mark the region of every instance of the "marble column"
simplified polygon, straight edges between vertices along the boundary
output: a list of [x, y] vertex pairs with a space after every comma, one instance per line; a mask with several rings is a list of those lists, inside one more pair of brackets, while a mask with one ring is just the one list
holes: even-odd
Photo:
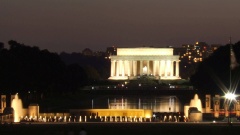
[[153, 76], [156, 76], [156, 67], [157, 65], [155, 59], [153, 62]]
[[160, 76], [164, 76], [165, 62], [166, 61], [162, 60], [160, 62], [160, 70], [159, 68], [160, 72]]
[[124, 61], [121, 61], [121, 72], [122, 76], [125, 76], [124, 63]]
[[116, 67], [117, 65], [116, 74], [117, 78], [119, 76], [119, 72], [120, 68], [119, 70], [120, 66], [120, 61], [118, 59], [117, 63]]
[[134, 63], [134, 61], [131, 61], [131, 68], [130, 75], [133, 76], [134, 76], [134, 67], [133, 69], [134, 65], [133, 67]]
[[168, 64], [166, 59], [165, 61], [164, 70], [164, 74], [165, 78], [167, 76], [168, 66], [167, 68]]
[[170, 76], [173, 76], [174, 70], [174, 63], [173, 62], [175, 61], [171, 61], [170, 72]]
[[111, 76], [115, 76], [115, 60], [112, 60], [111, 63]]
[[122, 76], [122, 67], [123, 63], [122, 65], [122, 60], [119, 60], [119, 76]]
[[147, 75], [151, 74], [150, 73], [149, 70], [150, 72], [149, 61], [150, 60], [147, 60]]
[[176, 72], [175, 76], [178, 77], [179, 77], [179, 61], [177, 59], [176, 64]]
[[128, 61], [126, 60], [124, 60], [124, 76], [127, 75], [128, 75], [128, 71], [129, 69], [128, 65]]
[[128, 61], [128, 67], [127, 65], [128, 69], [127, 75], [130, 76], [131, 76], [132, 65], [131, 67], [132, 63], [132, 61]]
[[140, 60], [140, 77], [143, 73], [143, 62], [144, 61]]
[[163, 62], [159, 61], [159, 70], [158, 68], [159, 72], [159, 76], [162, 76], [161, 72], [162, 68], [162, 63]]
[[134, 60], [133, 63], [133, 76], [137, 76], [137, 61]]

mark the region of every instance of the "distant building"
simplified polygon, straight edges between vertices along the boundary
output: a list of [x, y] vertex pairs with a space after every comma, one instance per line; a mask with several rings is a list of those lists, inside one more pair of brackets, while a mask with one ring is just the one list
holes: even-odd
[[85, 48], [82, 52], [83, 55], [88, 56], [93, 56], [93, 51], [91, 49], [87, 48]]
[[193, 63], [201, 62], [217, 49], [220, 45], [215, 45], [209, 46], [207, 43], [203, 42], [197, 42], [194, 44], [183, 44], [182, 47], [178, 48], [174, 48], [174, 54], [178, 54], [180, 55], [180, 59], [181, 61], [185, 61], [190, 64]]
[[201, 62], [206, 58], [210, 56], [215, 50], [221, 46], [220, 44], [216, 44], [209, 46], [207, 43], [203, 42], [197, 42], [194, 44], [183, 44], [182, 47], [174, 48], [174, 55], [179, 55], [180, 57], [181, 62], [180, 67], [181, 73], [185, 74], [180, 76], [186, 79], [190, 77], [195, 71], [196, 65], [200, 62]]
[[186, 45], [182, 45], [183, 48], [186, 48], [186, 53], [182, 55], [180, 59], [183, 59], [189, 61], [187, 62], [191, 64], [193, 62], [202, 62], [204, 58], [205, 58], [209, 55], [208, 54], [209, 45], [204, 42], [196, 42], [193, 46], [192, 44]]

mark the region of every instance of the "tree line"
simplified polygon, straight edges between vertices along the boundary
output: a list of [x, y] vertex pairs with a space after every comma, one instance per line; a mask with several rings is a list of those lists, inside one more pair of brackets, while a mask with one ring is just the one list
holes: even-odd
[[[31, 47], [17, 42], [13, 40], [8, 41], [9, 49], [5, 49], [3, 43], [0, 43], [0, 92], [3, 93], [31, 92], [46, 93], [60, 93], [73, 92], [78, 90], [85, 86], [95, 82], [95, 83], [107, 76], [106, 74], [107, 66], [103, 67], [102, 62], [109, 63], [108, 61], [103, 58], [86, 58], [86, 56], [80, 55], [80, 62], [69, 62], [68, 56], [70, 59], [73, 54], [62, 53], [60, 54], [50, 52], [46, 49], [42, 50], [35, 46]], [[97, 70], [99, 69], [106, 69], [104, 70]]]

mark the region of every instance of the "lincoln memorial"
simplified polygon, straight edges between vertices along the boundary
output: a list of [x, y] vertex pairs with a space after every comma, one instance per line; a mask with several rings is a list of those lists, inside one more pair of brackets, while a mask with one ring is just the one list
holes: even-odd
[[173, 55], [173, 48], [160, 48], [144, 47], [141, 47], [137, 48], [117, 48], [117, 55], [114, 55], [110, 56], [111, 62], [111, 76], [108, 78], [111, 80], [120, 80], [135, 79], [143, 75], [150, 76], [156, 79], [164, 79], [166, 80], [181, 79], [179, 75], [179, 56], [177, 55]]

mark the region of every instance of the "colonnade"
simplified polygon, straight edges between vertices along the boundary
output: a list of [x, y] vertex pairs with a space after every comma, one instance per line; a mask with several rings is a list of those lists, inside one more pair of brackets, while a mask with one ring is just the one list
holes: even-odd
[[112, 59], [111, 62], [111, 77], [117, 77], [115, 78], [122, 77], [129, 77], [134, 76], [132, 77], [144, 75], [160, 76], [164, 78], [177, 77], [179, 77], [179, 60], [116, 60]]

